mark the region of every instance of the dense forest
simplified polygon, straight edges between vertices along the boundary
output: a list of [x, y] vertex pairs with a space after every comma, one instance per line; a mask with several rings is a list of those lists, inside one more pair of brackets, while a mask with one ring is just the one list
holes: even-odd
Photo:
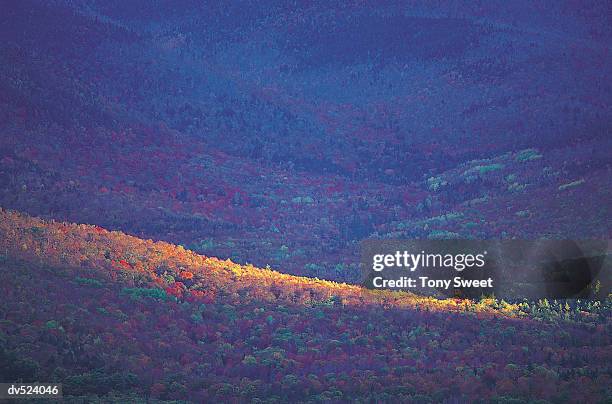
[[[611, 234], [612, 63], [609, 3], [596, 1], [398, 1], [298, 2], [241, 0], [234, 2], [143, 0], [8, 0], [0, 5], [0, 382], [62, 382], [66, 402], [499, 402], [608, 402], [612, 396], [611, 291], [597, 287], [596, 299], [541, 300], [499, 299], [494, 296], [443, 299], [404, 292], [374, 291], [360, 287], [360, 243], [364, 240], [609, 239]], [[612, 276], [608, 265], [601, 276]]]
[[477, 301], [420, 297], [409, 293], [373, 291], [350, 285], [293, 276], [198, 255], [177, 245], [140, 239], [94, 226], [43, 221], [8, 211], [1, 211], [0, 250], [10, 254], [0, 256], [1, 285], [0, 332], [3, 380], [40, 380], [63, 383], [67, 402], [151, 402], [186, 399], [197, 402], [224, 401], [390, 401], [437, 402], [449, 400], [509, 403], [526, 400], [603, 402], [609, 396], [612, 323], [612, 301], [546, 301], [511, 304], [493, 299]]
[[[226, 9], [196, 0], [180, 6], [162, 1], [117, 2], [76, 0], [69, 2], [10, 2], [0, 26], [0, 131], [0, 206], [39, 216], [98, 225], [140, 236], [173, 242], [204, 254], [281, 269], [294, 274], [355, 282], [358, 242], [365, 238], [608, 238], [611, 228], [609, 209], [610, 191], [610, 58], [607, 48], [610, 29], [598, 2], [574, 8], [550, 2], [551, 9], [499, 3], [479, 10], [475, 5], [427, 7], [415, 4], [406, 12], [391, 4], [289, 6], [274, 2], [267, 9], [249, 1]], [[430, 38], [430, 43], [399, 50], [421, 37]], [[359, 43], [345, 59], [340, 49]], [[369, 48], [379, 50], [368, 58]]]

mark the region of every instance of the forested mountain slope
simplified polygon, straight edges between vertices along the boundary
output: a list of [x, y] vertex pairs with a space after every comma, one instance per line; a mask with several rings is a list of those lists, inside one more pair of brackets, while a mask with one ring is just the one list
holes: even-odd
[[355, 282], [359, 240], [366, 238], [581, 238], [608, 238], [612, 234], [608, 200], [612, 199], [610, 167], [611, 71], [609, 14], [601, 2], [590, 1], [575, 5], [549, 1], [540, 4], [496, 2], [479, 6], [467, 1], [443, 2], [437, 5], [369, 2], [337, 5], [328, 2], [294, 5], [272, 2], [266, 8], [249, 1], [228, 8], [200, 1], [174, 5], [165, 1], [7, 1], [0, 19], [0, 206], [52, 219], [94, 224], [142, 237], [168, 241], [205, 254], [279, 268], [288, 273]]
[[216, 399], [229, 400], [379, 400], [398, 399], [426, 402], [453, 398], [507, 401], [511, 397], [595, 402], [609, 396], [611, 352], [611, 302], [558, 304], [550, 302], [514, 306], [486, 299], [481, 302], [438, 300], [391, 292], [375, 293], [353, 286], [302, 278], [205, 257], [167, 243], [144, 240], [92, 226], [43, 221], [3, 209], [0, 213], [0, 305], [1, 377], [7, 381], [62, 381], [68, 401], [86, 400], [145, 401], [187, 399], [199, 402]]

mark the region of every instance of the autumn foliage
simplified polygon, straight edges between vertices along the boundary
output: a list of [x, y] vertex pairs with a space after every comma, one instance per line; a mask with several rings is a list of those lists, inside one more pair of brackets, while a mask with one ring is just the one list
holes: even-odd
[[480, 302], [433, 299], [402, 293], [368, 291], [356, 286], [298, 277], [198, 255], [181, 247], [107, 231], [94, 226], [51, 222], [4, 210], [0, 212], [0, 251], [4, 254], [1, 261], [0, 342], [9, 367], [0, 368], [2, 376], [22, 380], [45, 379], [64, 383], [65, 394], [92, 399], [96, 396], [118, 401], [187, 399], [197, 402], [216, 400], [242, 401], [275, 397], [284, 401], [396, 400], [421, 402], [457, 399], [461, 401], [527, 399], [592, 402], [605, 398], [610, 381], [607, 369], [612, 358], [610, 301], [587, 307], [557, 307], [554, 302], [530, 306], [501, 304], [491, 299]]

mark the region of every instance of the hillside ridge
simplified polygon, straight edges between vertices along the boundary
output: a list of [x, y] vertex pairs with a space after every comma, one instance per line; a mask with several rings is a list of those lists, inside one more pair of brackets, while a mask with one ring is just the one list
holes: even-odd
[[[456, 299], [438, 299], [395, 291], [374, 291], [355, 285], [286, 274], [270, 269], [237, 264], [229, 260], [222, 260], [197, 254], [180, 246], [161, 241], [145, 240], [117, 231], [110, 231], [94, 225], [74, 224], [52, 220], [48, 221], [0, 208], [0, 249], [5, 255], [55, 267], [79, 268], [96, 276], [104, 276], [123, 281], [131, 286], [153, 286], [161, 288], [178, 299], [209, 300], [219, 294], [237, 300], [254, 298], [263, 300], [305, 304], [335, 298], [344, 305], [377, 304], [392, 307], [415, 307], [422, 305], [431, 309], [464, 310], [473, 306], [469, 301]], [[508, 304], [503, 313], [507, 315], [513, 310], [514, 306]], [[251, 293], [255, 288], [261, 295]], [[479, 306], [484, 311], [488, 311], [485, 306]]]
[[437, 299], [396, 292], [374, 292], [356, 286], [293, 276], [198, 255], [179, 246], [146, 240], [90, 225], [47, 221], [7, 210], [0, 210], [0, 359], [0, 378], [14, 382], [40, 380], [63, 383], [66, 402], [160, 402], [187, 398], [194, 402], [217, 400], [241, 402], [273, 395], [294, 402], [346, 401], [365, 396], [379, 402], [394, 398], [412, 402], [441, 401], [459, 396], [466, 401], [481, 399], [503, 402], [508, 397], [536, 397], [554, 402], [585, 400], [595, 402], [605, 397], [609, 383], [610, 343], [610, 301], [585, 304], [555, 302], [514, 306], [487, 299], [480, 302]]

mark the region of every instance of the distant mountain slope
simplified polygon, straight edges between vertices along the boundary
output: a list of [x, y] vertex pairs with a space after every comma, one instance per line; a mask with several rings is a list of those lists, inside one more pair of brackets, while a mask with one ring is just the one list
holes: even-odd
[[3, 381], [34, 380], [63, 382], [67, 402], [146, 402], [185, 400], [194, 402], [263, 400], [320, 402], [355, 400], [437, 402], [453, 398], [468, 401], [480, 399], [502, 402], [524, 399], [597, 402], [609, 396], [612, 331], [611, 301], [588, 305], [550, 304], [510, 306], [494, 302], [474, 303], [425, 299], [406, 294], [368, 292], [353, 286], [300, 278], [200, 256], [167, 243], [142, 240], [94, 226], [47, 222], [2, 209], [0, 219], [0, 377]]
[[197, 0], [175, 5], [166, 1], [27, 0], [7, 2], [0, 17], [0, 190], [0, 206], [47, 218], [91, 224], [183, 245], [201, 253], [264, 266], [269, 264], [288, 273], [355, 282], [357, 242], [363, 238], [393, 236], [415, 238], [447, 236], [472, 238], [609, 237], [612, 231], [608, 202], [611, 198], [610, 154], [611, 90], [610, 23], [603, 2], [493, 2], [486, 5], [463, 1], [426, 2], [333, 4], [329, 2], [290, 5], [272, 1], [265, 8], [252, 0], [228, 7]]

